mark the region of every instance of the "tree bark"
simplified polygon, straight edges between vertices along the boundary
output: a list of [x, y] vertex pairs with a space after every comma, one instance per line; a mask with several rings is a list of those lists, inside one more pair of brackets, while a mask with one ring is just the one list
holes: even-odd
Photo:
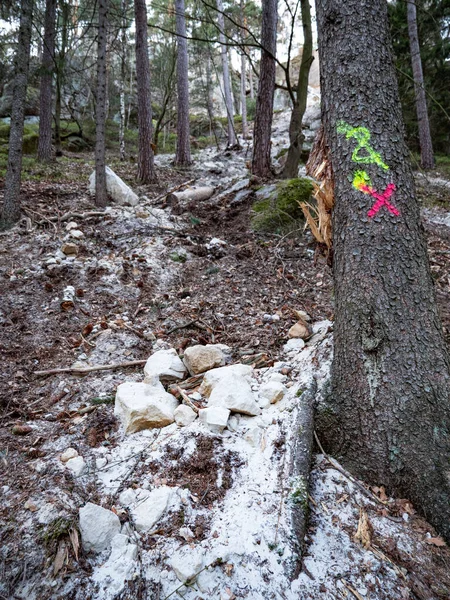
[[450, 479], [449, 475], [450, 389], [449, 361], [438, 312], [404, 133], [401, 109], [388, 29], [387, 4], [384, 0], [316, 0], [321, 71], [322, 117], [330, 150], [335, 185], [333, 210], [335, 306], [335, 350], [333, 362], [329, 413], [318, 415], [322, 436], [326, 436], [328, 448], [354, 473], [365, 480], [387, 486], [389, 492], [408, 498], [450, 542]]
[[105, 166], [105, 134], [106, 112], [107, 79], [106, 68], [106, 52], [108, 21], [108, 16], [109, 0], [99, 0], [98, 31], [97, 81], [96, 104], [96, 136], [95, 159], [95, 204], [100, 207], [105, 207], [107, 203], [106, 173]]
[[409, 0], [407, 3], [407, 18], [411, 57], [414, 82], [416, 106], [419, 134], [419, 140], [421, 152], [421, 166], [425, 169], [433, 169], [435, 165], [433, 151], [432, 140], [430, 130], [423, 75], [418, 34], [416, 7], [415, 0]]
[[247, 116], [246, 93], [246, 58], [244, 52], [241, 55], [241, 71], [240, 80], [241, 102], [242, 130], [242, 136], [245, 141], [248, 137], [248, 125]]
[[60, 3], [61, 19], [61, 25], [59, 28], [61, 32], [61, 38], [60, 47], [56, 61], [55, 103], [55, 129], [54, 133], [55, 141], [55, 152], [56, 156], [62, 156], [61, 141], [61, 114], [62, 90], [64, 79], [65, 60], [68, 42], [68, 32], [70, 13], [70, 4], [65, 0]]
[[285, 165], [281, 176], [288, 179], [297, 177], [304, 138], [302, 131], [302, 122], [307, 103], [309, 73], [311, 65], [313, 61], [313, 42], [311, 20], [311, 14], [309, 0], [301, 0], [301, 9], [304, 40], [301, 64], [300, 66], [296, 97], [291, 116], [289, 131], [290, 144]]
[[222, 0], [217, 0], [217, 17], [219, 29], [219, 41], [221, 45], [221, 56], [223, 79], [224, 97], [227, 115], [227, 134], [228, 140], [227, 147], [230, 148], [239, 147], [234, 127], [234, 112], [228, 58], [227, 48], [225, 38], [224, 12]]
[[190, 143], [189, 104], [188, 58], [185, 17], [185, 4], [184, 0], [176, 0], [175, 6], [176, 10], [177, 55], [177, 93], [178, 97], [177, 108], [177, 145], [176, 150], [175, 165], [182, 166], [187, 166], [191, 164]]
[[153, 183], [157, 182], [156, 172], [154, 165], [154, 156], [151, 144], [152, 142], [152, 120], [150, 76], [150, 70], [147, 39], [147, 12], [145, 0], [135, 0], [136, 42], [136, 67], [138, 110], [138, 169], [137, 180], [143, 183]]
[[30, 51], [32, 22], [33, 0], [22, 0], [18, 44], [15, 59], [15, 73], [9, 142], [8, 160], [4, 191], [3, 206], [0, 218], [0, 228], [9, 228], [20, 219], [20, 189], [21, 179], [23, 134]]
[[277, 0], [262, 0], [261, 57], [259, 78], [253, 139], [252, 174], [265, 178], [271, 176], [271, 132], [273, 113], [273, 106], [275, 83], [275, 72], [276, 66], [275, 62], [276, 48], [277, 24], [278, 19], [277, 10]]
[[55, 65], [54, 61], [55, 37], [55, 25], [57, 0], [47, 0], [45, 12], [45, 27], [41, 68], [40, 99], [39, 122], [39, 137], [37, 155], [38, 160], [42, 162], [49, 162], [53, 159], [52, 150], [52, 86], [53, 74]]
[[120, 56], [121, 74], [119, 84], [120, 121], [119, 124], [119, 146], [120, 160], [125, 161], [125, 121], [126, 117], [125, 94], [126, 67], [127, 55], [127, 37], [128, 21], [127, 17], [128, 5], [128, 0], [122, 0], [122, 15], [121, 32], [120, 36], [121, 40], [121, 58]]

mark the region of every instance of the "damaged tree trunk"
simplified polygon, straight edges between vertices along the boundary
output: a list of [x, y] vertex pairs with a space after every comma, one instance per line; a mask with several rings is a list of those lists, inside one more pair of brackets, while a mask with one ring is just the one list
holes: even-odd
[[329, 411], [318, 418], [327, 447], [355, 475], [370, 482], [385, 485], [391, 493], [408, 498], [450, 542], [450, 384], [449, 361], [436, 301], [405, 137], [396, 76], [393, 65], [386, 0], [317, 0], [317, 14], [321, 71], [322, 117], [330, 150], [335, 183], [333, 226], [335, 301], [335, 346]]
[[166, 201], [170, 204], [175, 202], [175, 204], [181, 200], [194, 201], [194, 202], [209, 199], [213, 195], [214, 191], [214, 187], [200, 187], [178, 192], [172, 192], [166, 197]]

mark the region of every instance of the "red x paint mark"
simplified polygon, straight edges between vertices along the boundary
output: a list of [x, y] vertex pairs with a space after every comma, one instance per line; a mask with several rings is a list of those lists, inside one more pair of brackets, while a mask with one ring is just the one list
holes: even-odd
[[386, 207], [390, 213], [396, 216], [400, 216], [400, 213], [388, 200], [396, 189], [395, 184], [391, 183], [386, 187], [385, 191], [381, 194], [379, 193], [371, 187], [366, 185], [362, 185], [359, 189], [364, 192], [369, 194], [377, 200], [372, 207], [368, 212], [368, 216], [371, 218], [375, 216], [382, 206], [386, 206]]

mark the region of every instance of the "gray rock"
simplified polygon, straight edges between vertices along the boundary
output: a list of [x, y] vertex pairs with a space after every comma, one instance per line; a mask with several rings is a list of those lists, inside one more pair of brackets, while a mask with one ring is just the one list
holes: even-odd
[[194, 422], [197, 417], [195, 411], [188, 406], [181, 404], [175, 409], [174, 414], [175, 422], [181, 427], [189, 426], [190, 424]]
[[182, 361], [179, 357], [175, 349], [171, 349], [167, 350], [161, 350], [156, 352], [151, 356], [149, 358], [144, 368], [144, 373], [146, 377], [152, 377], [157, 376], [163, 384], [167, 384], [183, 380], [187, 373], [186, 368]]
[[82, 456], [77, 456], [72, 458], [71, 458], [66, 461], [66, 467], [72, 472], [75, 477], [78, 477], [82, 475], [86, 469], [86, 464]]
[[121, 526], [118, 516], [111, 511], [104, 508], [98, 505], [88, 502], [85, 506], [79, 509], [79, 519], [83, 548], [87, 552], [93, 552], [98, 553], [111, 548], [111, 542], [115, 535], [120, 533]]
[[127, 382], [118, 386], [116, 396], [114, 413], [121, 421], [127, 434], [139, 431], [143, 429], [164, 427], [174, 422], [174, 412], [178, 405], [178, 402], [174, 396], [166, 392], [159, 380], [155, 377], [146, 383], [134, 382]]

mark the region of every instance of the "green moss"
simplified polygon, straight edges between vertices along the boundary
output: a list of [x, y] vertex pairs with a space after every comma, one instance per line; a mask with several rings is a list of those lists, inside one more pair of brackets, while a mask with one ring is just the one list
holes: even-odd
[[67, 517], [59, 517], [50, 522], [42, 534], [42, 539], [45, 546], [49, 552], [54, 552], [56, 548], [56, 545], [59, 539], [64, 536], [68, 536], [71, 529], [75, 527], [75, 519]]
[[174, 251], [169, 256], [172, 261], [180, 263], [185, 263], [187, 259], [186, 255], [178, 252]]
[[292, 225], [296, 226], [304, 217], [299, 203], [309, 201], [313, 187], [309, 180], [302, 178], [297, 178], [280, 182], [277, 184], [276, 189], [269, 197], [256, 201], [253, 206], [253, 211], [256, 213], [252, 219], [252, 226], [256, 231], [276, 232], [280, 232]]
[[291, 487], [289, 496], [289, 500], [295, 505], [297, 505], [305, 511], [308, 509], [308, 488], [307, 483], [303, 476], [297, 476], [291, 480]]

